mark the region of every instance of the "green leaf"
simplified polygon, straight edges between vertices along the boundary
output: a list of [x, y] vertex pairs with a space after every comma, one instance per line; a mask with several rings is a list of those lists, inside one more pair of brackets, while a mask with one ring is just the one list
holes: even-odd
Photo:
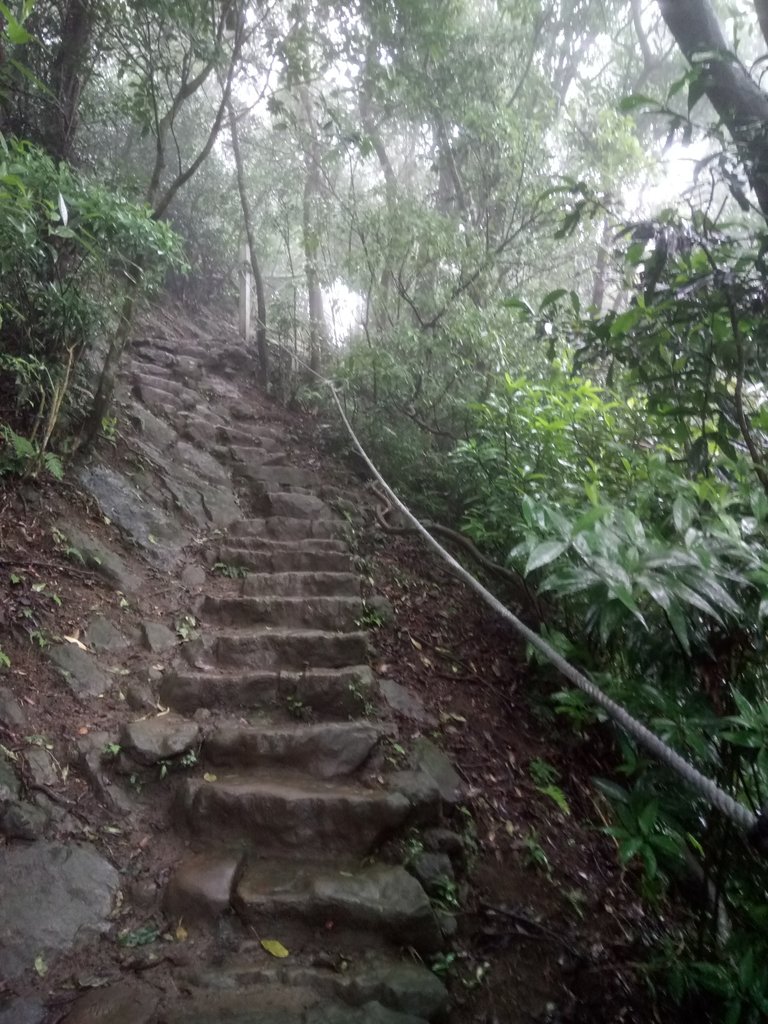
[[678, 640], [686, 654], [690, 655], [691, 651], [686, 622], [684, 614], [676, 600], [672, 599], [667, 610], [669, 621]]
[[526, 575], [550, 563], [560, 556], [569, 547], [566, 542], [551, 540], [539, 544], [531, 553], [527, 562], [525, 570]]

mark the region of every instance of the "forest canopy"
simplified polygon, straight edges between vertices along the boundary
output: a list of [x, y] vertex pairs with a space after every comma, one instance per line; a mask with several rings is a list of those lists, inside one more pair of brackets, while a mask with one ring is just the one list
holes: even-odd
[[[146, 296], [165, 288], [187, 304], [234, 303], [244, 243], [256, 293], [254, 373], [273, 393], [309, 408], [324, 405], [313, 378], [291, 373], [291, 353], [339, 383], [350, 419], [381, 469], [419, 512], [470, 538], [486, 557], [520, 578], [509, 598], [567, 656], [711, 778], [756, 812], [768, 799], [768, 460], [768, 234], [768, 5], [762, 0], [549, 0], [302, 0], [249, 3], [244, 0], [24, 0], [0, 11], [0, 475], [54, 474], [111, 428], [113, 390], [137, 309]], [[728, 824], [618, 735], [601, 786], [614, 808], [609, 831], [650, 906], [663, 907], [694, 868], [704, 894], [692, 911], [657, 929], [644, 954], [648, 982], [707, 1019], [745, 1024], [768, 1014], [768, 941], [764, 867]], [[601, 726], [599, 713], [573, 691], [557, 691], [553, 707], [581, 735]]]

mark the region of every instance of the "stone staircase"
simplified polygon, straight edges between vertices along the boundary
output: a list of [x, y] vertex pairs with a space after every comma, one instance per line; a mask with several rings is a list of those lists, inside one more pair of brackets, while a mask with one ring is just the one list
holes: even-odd
[[[384, 713], [369, 660], [369, 637], [360, 625], [364, 615], [361, 584], [347, 540], [348, 522], [336, 512], [316, 471], [291, 463], [284, 428], [243, 403], [236, 372], [226, 373], [227, 353], [196, 343], [172, 345], [147, 341], [135, 344], [125, 379], [139, 402], [171, 425], [181, 440], [209, 453], [230, 473], [244, 514], [213, 534], [206, 550], [207, 563], [221, 570], [200, 593], [194, 610], [201, 634], [184, 645], [159, 684], [158, 699], [171, 713], [135, 728], [160, 730], [160, 747], [169, 758], [195, 750], [195, 768], [177, 775], [171, 815], [180, 853], [162, 900], [170, 930], [181, 927], [210, 941], [209, 960], [175, 970], [176, 997], [133, 1001], [125, 1018], [112, 1007], [110, 1020], [140, 1024], [412, 1024], [441, 1020], [447, 1012], [446, 989], [424, 963], [441, 949], [455, 922], [441, 908], [435, 908], [420, 880], [390, 853], [412, 828], [444, 834], [444, 814], [459, 795], [449, 768], [433, 772], [415, 759], [392, 766], [396, 724]], [[290, 955], [272, 960], [260, 942], [278, 939]], [[65, 1019], [79, 1024], [87, 999]], [[128, 753], [135, 742], [129, 723], [123, 739]], [[225, 951], [216, 947], [223, 927], [228, 935]]]

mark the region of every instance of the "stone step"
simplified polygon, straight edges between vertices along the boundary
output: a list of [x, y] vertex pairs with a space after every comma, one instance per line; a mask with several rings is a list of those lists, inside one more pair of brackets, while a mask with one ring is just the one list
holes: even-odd
[[159, 696], [164, 705], [183, 713], [192, 714], [200, 708], [217, 708], [230, 711], [282, 711], [295, 714], [309, 713], [327, 719], [344, 719], [362, 714], [379, 691], [369, 666], [361, 665], [339, 669], [318, 669], [313, 667], [303, 671], [249, 671], [228, 673], [212, 672], [192, 672], [175, 668], [165, 674], [159, 688]]
[[360, 597], [282, 597], [278, 596], [252, 597], [233, 596], [229, 597], [205, 596], [200, 602], [199, 612], [209, 623], [220, 624], [227, 628], [249, 627], [258, 625], [285, 626], [336, 631], [353, 630], [363, 615], [363, 603]]
[[247, 668], [253, 671], [268, 669], [341, 668], [365, 663], [368, 656], [366, 632], [340, 632], [317, 629], [277, 627], [248, 631], [232, 631], [220, 632], [202, 642], [191, 643], [184, 646], [182, 653], [188, 664], [197, 669], [224, 668]]
[[150, 373], [133, 372], [132, 377], [134, 385], [138, 388], [147, 387], [151, 389], [167, 392], [182, 399], [194, 396], [199, 402], [199, 396], [194, 392], [184, 386], [175, 379], [175, 374], [171, 374], [167, 377]]
[[253, 469], [263, 467], [289, 467], [289, 458], [286, 452], [277, 450], [268, 450], [258, 443], [249, 445], [227, 445], [222, 448], [228, 459], [238, 467], [244, 466]]
[[225, 767], [283, 767], [307, 771], [316, 777], [325, 779], [354, 774], [366, 762], [385, 731], [383, 727], [378, 727], [365, 721], [275, 725], [245, 725], [239, 722], [219, 724], [205, 739], [202, 748], [202, 756], [213, 765]]
[[278, 574], [302, 572], [317, 573], [349, 573], [353, 567], [352, 556], [346, 552], [323, 550], [302, 550], [293, 546], [284, 550], [265, 549], [259, 550], [224, 545], [219, 548], [217, 561], [230, 565], [250, 570], [257, 574], [272, 573]]
[[165, 390], [150, 387], [146, 385], [134, 386], [134, 391], [141, 402], [154, 412], [163, 413], [175, 412], [181, 410], [184, 404], [179, 397]]
[[[190, 1006], [202, 1006], [207, 997], [216, 998], [212, 991], [230, 993], [238, 989], [244, 993], [242, 1007], [259, 1007], [263, 1005], [256, 993], [268, 986], [273, 992], [284, 986], [289, 992], [308, 991], [315, 1001], [335, 1000], [350, 1007], [360, 1007], [374, 1002], [393, 1011], [427, 1021], [442, 1019], [448, 1007], [448, 994], [442, 982], [425, 966], [411, 959], [395, 960], [379, 951], [365, 959], [364, 951], [343, 971], [319, 967], [297, 966], [292, 962], [276, 965], [260, 963], [260, 948], [255, 942], [252, 950], [245, 949], [236, 956], [210, 967], [191, 969], [184, 976], [184, 982], [192, 991]], [[212, 1008], [206, 1023], [228, 1019]], [[189, 1018], [177, 1017], [172, 1024], [189, 1024]]]
[[242, 519], [233, 524], [228, 531], [230, 542], [234, 544], [238, 538], [247, 539], [258, 537], [266, 537], [277, 540], [318, 539], [327, 539], [337, 537], [346, 527], [345, 521], [337, 518], [317, 518], [311, 519], [300, 517], [271, 516], [251, 519]]
[[279, 516], [301, 518], [333, 518], [333, 514], [329, 506], [320, 498], [313, 494], [288, 493], [277, 491], [268, 491], [262, 500], [264, 516]]
[[353, 573], [329, 572], [283, 572], [281, 573], [249, 573], [242, 581], [240, 589], [241, 595], [245, 597], [279, 596], [290, 597], [340, 596], [350, 596], [359, 597], [361, 592], [360, 577]]
[[330, 855], [365, 856], [383, 841], [404, 826], [411, 813], [411, 803], [406, 795], [395, 790], [368, 789], [360, 785], [320, 780], [299, 774], [261, 772], [257, 774], [218, 774], [212, 782], [200, 776], [184, 778], [176, 793], [175, 810], [179, 819], [198, 837], [216, 837], [217, 841], [244, 841], [260, 856], [326, 857]]
[[286, 986], [260, 986], [234, 991], [222, 991], [193, 994], [191, 1001], [179, 1000], [162, 1014], [162, 1024], [426, 1024], [425, 1019], [391, 1010], [376, 1001], [353, 1007], [336, 1001], [319, 1000], [313, 988]]
[[253, 925], [259, 934], [279, 932], [289, 920], [312, 926], [325, 926], [328, 936], [339, 942], [339, 931], [366, 931], [368, 942], [378, 939], [412, 947], [422, 954], [435, 953], [442, 945], [440, 928], [427, 895], [419, 882], [402, 867], [381, 864], [349, 870], [317, 865], [276, 861], [256, 860], [247, 865], [235, 886], [232, 903], [236, 912], [246, 924]]
[[259, 551], [264, 550], [276, 551], [341, 552], [348, 551], [349, 547], [345, 540], [337, 538], [303, 538], [279, 540], [263, 535], [233, 537], [226, 546], [227, 549]]
[[242, 481], [260, 484], [266, 484], [275, 489], [284, 486], [311, 488], [318, 486], [320, 482], [320, 478], [314, 470], [307, 470], [290, 466], [263, 466], [235, 465], [233, 474]]
[[176, 377], [177, 371], [174, 365], [161, 365], [135, 358], [131, 362], [128, 373], [128, 375], [153, 376], [156, 378], [172, 379]]

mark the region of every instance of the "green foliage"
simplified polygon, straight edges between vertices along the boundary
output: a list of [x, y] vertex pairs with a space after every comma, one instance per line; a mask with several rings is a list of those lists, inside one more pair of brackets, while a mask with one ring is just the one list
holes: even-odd
[[42, 467], [55, 476], [61, 476], [61, 461], [46, 451], [61, 415], [71, 422], [87, 392], [75, 386], [99, 339], [115, 324], [122, 283], [136, 275], [139, 264], [145, 266], [148, 284], [158, 284], [166, 267], [180, 262], [179, 243], [168, 227], [153, 220], [148, 211], [78, 175], [65, 163], [57, 164], [33, 145], [13, 139], [0, 142], [0, 405], [0, 424], [3, 428], [2, 472], [34, 471]]

